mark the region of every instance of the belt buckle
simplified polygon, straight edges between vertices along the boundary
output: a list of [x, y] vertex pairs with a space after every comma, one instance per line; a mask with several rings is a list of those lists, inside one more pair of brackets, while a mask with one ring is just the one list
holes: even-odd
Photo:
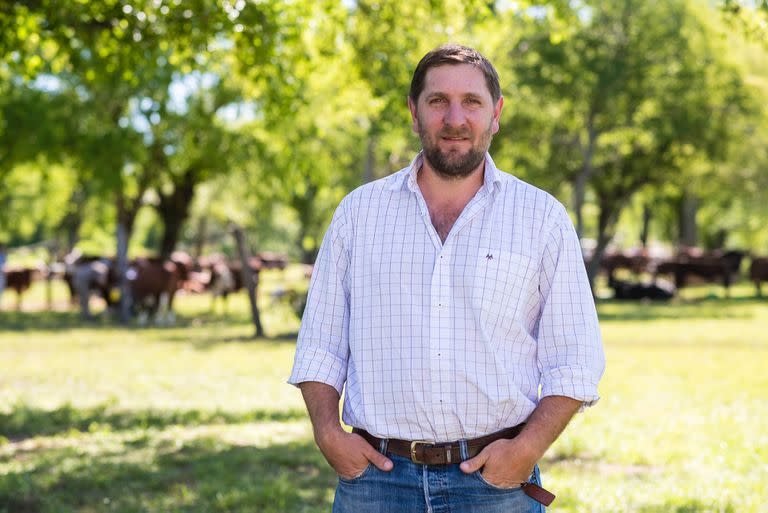
[[410, 448], [410, 458], [413, 463], [420, 464], [427, 464], [424, 462], [419, 460], [416, 454], [416, 446], [419, 445], [430, 446], [434, 446], [435, 444], [431, 442], [421, 440], [411, 441]]

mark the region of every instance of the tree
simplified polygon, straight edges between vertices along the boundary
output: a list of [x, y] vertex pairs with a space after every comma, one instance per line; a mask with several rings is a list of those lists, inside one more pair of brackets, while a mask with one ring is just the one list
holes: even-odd
[[597, 247], [588, 269], [590, 281], [594, 280], [602, 255], [613, 236], [621, 210], [641, 188], [651, 185], [661, 185], [685, 174], [688, 166], [697, 161], [715, 162], [723, 158], [727, 144], [740, 135], [730, 130], [734, 119], [743, 113], [746, 93], [739, 74], [711, 41], [717, 37], [716, 29], [706, 24], [694, 8], [683, 2], [641, 2], [624, 0], [589, 4], [580, 8], [581, 26], [566, 40], [558, 43], [544, 33], [522, 40], [511, 56], [521, 87], [527, 89], [543, 112], [550, 114], [546, 143], [549, 147], [546, 170], [563, 177], [572, 185], [578, 229], [583, 232], [582, 208], [588, 187], [594, 192], [598, 208], [597, 229]]
[[[117, 244], [118, 266], [122, 277], [127, 264], [127, 249], [136, 215], [148, 190], [158, 184], [165, 169], [157, 166], [157, 160], [146, 159], [146, 155], [157, 156], [158, 148], [150, 130], [136, 125], [138, 112], [147, 104], [150, 111], [161, 103], [156, 100], [169, 94], [168, 89], [177, 75], [191, 73], [196, 67], [200, 58], [217, 39], [231, 35], [236, 44], [244, 45], [243, 38], [258, 37], [260, 42], [267, 41], [275, 26], [270, 17], [275, 14], [273, 5], [241, 4], [222, 8], [210, 2], [198, 1], [185, 3], [160, 1], [131, 2], [114, 0], [94, 3], [75, 3], [62, 10], [55, 0], [43, 0], [31, 4], [15, 2], [2, 13], [3, 21], [14, 20], [23, 27], [8, 38], [11, 47], [20, 48], [15, 57], [16, 68], [31, 78], [44, 73], [53, 73], [81, 98], [87, 119], [78, 132], [81, 163], [92, 171], [92, 177], [114, 200], [117, 210]], [[127, 317], [127, 290], [123, 282], [122, 317]], [[150, 126], [160, 122], [160, 113], [154, 110], [149, 116]]]

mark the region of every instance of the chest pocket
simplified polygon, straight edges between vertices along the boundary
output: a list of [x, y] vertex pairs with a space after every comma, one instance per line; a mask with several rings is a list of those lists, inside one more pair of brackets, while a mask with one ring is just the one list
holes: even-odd
[[529, 309], [534, 308], [537, 301], [536, 261], [527, 255], [495, 250], [482, 250], [478, 251], [473, 281], [472, 294], [473, 306], [481, 312], [486, 320], [507, 325], [523, 319]]

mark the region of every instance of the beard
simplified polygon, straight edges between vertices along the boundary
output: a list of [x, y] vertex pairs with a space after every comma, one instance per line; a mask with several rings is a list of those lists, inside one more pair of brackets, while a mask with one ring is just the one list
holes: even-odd
[[444, 137], [463, 137], [472, 140], [472, 131], [468, 128], [456, 130], [445, 128], [438, 132], [436, 138], [431, 138], [424, 127], [425, 125], [420, 123], [419, 135], [425, 158], [433, 169], [444, 179], [455, 180], [461, 179], [471, 175], [474, 170], [478, 168], [485, 159], [485, 155], [489, 148], [492, 136], [491, 125], [481, 134], [477, 142], [472, 144], [469, 150], [463, 153], [458, 150], [452, 150], [444, 151], [439, 148], [438, 141]]

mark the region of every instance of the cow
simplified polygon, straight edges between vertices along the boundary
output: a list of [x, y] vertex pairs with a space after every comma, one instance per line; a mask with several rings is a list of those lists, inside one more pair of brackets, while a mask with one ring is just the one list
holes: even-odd
[[[228, 295], [237, 292], [243, 288], [243, 282], [242, 263], [238, 261], [227, 262], [222, 258], [210, 260], [210, 280], [208, 286], [208, 290], [212, 293], [211, 312], [215, 311], [215, 304], [218, 298], [222, 299], [224, 312], [227, 312]], [[254, 286], [258, 286], [258, 275], [262, 268], [263, 262], [259, 257], [252, 257], [249, 261], [249, 266], [254, 282]]]
[[82, 316], [86, 321], [94, 318], [90, 311], [90, 296], [95, 293], [105, 301], [107, 312], [115, 306], [113, 299], [113, 292], [118, 284], [118, 280], [115, 261], [106, 258], [100, 258], [93, 260], [85, 260], [74, 265], [71, 272], [71, 286], [78, 298]]
[[151, 316], [156, 324], [163, 325], [173, 324], [175, 317], [173, 310], [173, 302], [174, 296], [181, 284], [184, 271], [180, 269], [180, 265], [169, 260], [165, 261], [157, 258], [138, 258], [131, 262], [126, 274], [132, 311], [139, 316], [139, 323], [145, 325]]
[[239, 271], [235, 272], [225, 260], [216, 260], [211, 263], [210, 272], [210, 279], [207, 288], [211, 295], [211, 313], [215, 312], [215, 306], [218, 298], [221, 298], [223, 306], [223, 312], [227, 313], [228, 296], [241, 288], [242, 280], [239, 276]]
[[660, 261], [656, 265], [654, 271], [654, 278], [661, 274], [673, 275], [676, 288], [680, 289], [690, 283], [689, 278], [693, 276], [705, 281], [722, 283], [726, 292], [726, 296], [730, 296], [730, 285], [736, 281], [744, 252], [735, 250], [727, 251], [717, 251], [709, 253], [705, 253], [698, 250], [690, 250], [682, 252], [673, 258]]
[[193, 257], [187, 253], [182, 251], [174, 251], [170, 256], [169, 260], [176, 264], [178, 271], [180, 280], [182, 284], [190, 279], [190, 275], [198, 266]]
[[288, 259], [286, 255], [280, 253], [263, 251], [265, 252], [258, 252], [255, 257], [251, 261], [251, 266], [254, 267], [254, 260], [259, 260], [258, 269], [274, 269], [283, 270], [287, 267]]
[[600, 267], [606, 274], [610, 278], [614, 276], [614, 271], [618, 269], [624, 269], [628, 270], [636, 276], [649, 270], [650, 259], [644, 249], [640, 248], [639, 250], [624, 252], [615, 252], [607, 253], [601, 258]]
[[16, 305], [16, 309], [20, 311], [22, 306], [22, 295], [31, 287], [32, 283], [40, 277], [40, 270], [33, 268], [11, 267], [6, 267], [4, 271], [6, 288], [14, 290], [17, 298]]
[[768, 281], [768, 257], [753, 257], [751, 262], [750, 271], [750, 280], [755, 284], [757, 297], [762, 297], [761, 288], [761, 281]]
[[106, 312], [115, 306], [113, 299], [113, 292], [118, 285], [118, 276], [116, 262], [112, 259], [105, 257], [73, 253], [65, 257], [65, 270], [63, 278], [70, 290], [70, 300], [72, 304], [79, 303], [82, 318], [86, 320], [95, 319], [90, 310], [90, 297], [95, 294], [106, 302]]
[[676, 292], [673, 286], [663, 282], [645, 283], [635, 283], [619, 280], [609, 277], [609, 285], [614, 291], [614, 299], [621, 300], [639, 300], [662, 301], [669, 300], [673, 298]]

